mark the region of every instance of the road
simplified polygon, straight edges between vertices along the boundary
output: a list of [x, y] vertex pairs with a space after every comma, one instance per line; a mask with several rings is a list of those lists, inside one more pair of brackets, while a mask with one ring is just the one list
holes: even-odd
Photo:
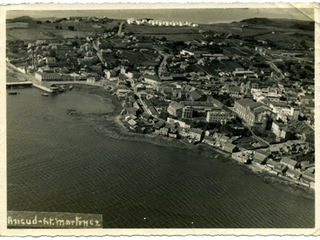
[[167, 58], [171, 55], [167, 54], [163, 53], [164, 52], [159, 51], [159, 54], [163, 56], [164, 58], [160, 65], [158, 73], [159, 77], [162, 76], [163, 69], [165, 66], [167, 62], [166, 63]]
[[269, 62], [265, 62], [269, 64], [271, 68], [275, 69], [281, 76], [282, 78], [286, 78], [285, 77], [280, 69], [278, 69], [278, 67], [272, 62], [274, 61], [267, 61]]
[[126, 22], [125, 21], [121, 22], [121, 23], [119, 27], [119, 29], [117, 34], [120, 38], [122, 29], [124, 23]]

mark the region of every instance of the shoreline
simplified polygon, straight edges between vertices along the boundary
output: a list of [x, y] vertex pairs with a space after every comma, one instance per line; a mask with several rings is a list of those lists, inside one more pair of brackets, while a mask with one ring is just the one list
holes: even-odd
[[[295, 184], [294, 181], [290, 181], [284, 178], [275, 175], [269, 172], [264, 165], [260, 165], [256, 163], [246, 164], [242, 164], [231, 157], [231, 154], [227, 153], [206, 144], [199, 144], [195, 145], [181, 141], [180, 139], [174, 139], [167, 137], [151, 134], [143, 134], [131, 132], [123, 123], [121, 120], [121, 116], [122, 106], [115, 96], [110, 95], [108, 91], [106, 96], [100, 96], [99, 93], [103, 93], [105, 90], [100, 86], [81, 85], [79, 91], [89, 91], [89, 94], [95, 94], [101, 97], [102, 102], [104, 98], [109, 98], [113, 109], [110, 113], [101, 116], [96, 120], [92, 122], [90, 126], [93, 127], [97, 134], [110, 138], [123, 140], [145, 142], [160, 146], [190, 150], [195, 150], [202, 148], [211, 153], [219, 156], [219, 158], [223, 157], [225, 159], [232, 162], [232, 164], [237, 164], [243, 166], [243, 170], [248, 171], [253, 174], [254, 174], [268, 184], [296, 195], [303, 196], [310, 199], [315, 199], [315, 190], [307, 187]], [[216, 157], [208, 157], [212, 159]]]
[[[82, 117], [87, 118], [90, 125], [97, 134], [102, 136], [121, 140], [136, 141], [153, 144], [158, 146], [191, 150], [195, 150], [201, 147], [207, 149], [205, 150], [217, 155], [222, 154], [225, 159], [239, 165], [244, 166], [244, 170], [249, 171], [257, 176], [267, 183], [284, 190], [299, 195], [303, 192], [303, 196], [311, 199], [315, 199], [315, 190], [302, 186], [298, 185], [287, 180], [274, 175], [266, 170], [264, 165], [252, 164], [247, 164], [245, 166], [231, 157], [231, 154], [224, 152], [221, 150], [205, 144], [199, 144], [195, 145], [181, 141], [180, 139], [174, 139], [162, 136], [151, 134], [142, 134], [131, 132], [128, 128], [124, 126], [121, 120], [121, 116], [122, 106], [119, 100], [102, 86], [89, 84], [83, 83], [79, 84], [75, 84], [73, 91], [78, 91], [83, 93], [96, 95], [103, 104], [108, 104], [111, 109], [111, 111], [105, 114], [94, 113], [92, 114], [81, 114], [81, 121]], [[15, 70], [7, 72], [8, 75], [18, 71]], [[76, 113], [75, 117], [80, 117]], [[80, 118], [75, 118], [77, 122]], [[20, 76], [25, 74], [19, 73]]]

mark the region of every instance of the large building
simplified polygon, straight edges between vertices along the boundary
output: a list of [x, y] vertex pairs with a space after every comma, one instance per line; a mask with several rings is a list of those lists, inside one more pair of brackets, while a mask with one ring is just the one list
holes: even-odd
[[192, 108], [187, 106], [188, 107], [184, 107], [182, 113], [182, 118], [192, 118], [193, 116], [193, 110]]
[[251, 126], [260, 127], [261, 129], [265, 129], [271, 115], [271, 109], [263, 104], [259, 102], [255, 102], [249, 99], [241, 99], [243, 100], [239, 100], [235, 101], [234, 108], [235, 112], [244, 120]]
[[55, 73], [41, 72], [36, 72], [35, 74], [35, 78], [39, 81], [61, 81], [62, 79], [61, 75], [59, 73]]
[[236, 118], [236, 116], [235, 114], [231, 112], [231, 113], [226, 111], [222, 109], [216, 109], [218, 110], [208, 111], [207, 114], [206, 121], [209, 122], [218, 122], [224, 124], [229, 121]]

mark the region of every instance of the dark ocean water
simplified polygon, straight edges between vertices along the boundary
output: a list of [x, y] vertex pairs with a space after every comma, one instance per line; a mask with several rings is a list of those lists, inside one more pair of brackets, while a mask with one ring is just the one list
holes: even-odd
[[208, 158], [207, 156], [214, 153], [201, 146], [195, 150], [186, 150], [127, 140], [119, 140], [98, 135], [90, 126], [91, 119], [76, 120], [77, 117], [66, 115], [67, 108], [75, 108], [87, 113], [91, 107], [96, 111], [107, 112], [110, 108], [96, 96], [74, 91], [44, 98], [37, 88], [19, 89], [21, 95], [7, 95], [7, 210], [92, 213], [103, 214], [104, 228], [232, 228], [301, 228], [314, 228], [314, 200], [278, 188], [267, 183], [244, 167], [220, 156], [216, 158]]

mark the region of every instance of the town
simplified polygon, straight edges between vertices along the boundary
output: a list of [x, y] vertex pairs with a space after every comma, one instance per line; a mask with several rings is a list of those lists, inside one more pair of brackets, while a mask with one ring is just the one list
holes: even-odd
[[[147, 19], [131, 19], [120, 21], [104, 18], [73, 17], [51, 21], [37, 21], [27, 17], [7, 21], [7, 34], [16, 29], [36, 28], [41, 25], [42, 35], [36, 40], [7, 39], [7, 64], [28, 76], [32, 76], [36, 84], [42, 89], [51, 92], [66, 84], [87, 84], [103, 88], [116, 96], [122, 105], [121, 120], [130, 131], [139, 134], [152, 134], [171, 139], [177, 139], [188, 144], [205, 144], [217, 150], [230, 154], [233, 159], [245, 164], [258, 166], [262, 169], [294, 183], [314, 189], [315, 157], [314, 134], [315, 130], [314, 107], [314, 50], [308, 41], [272, 40], [280, 37], [282, 32], [267, 19], [251, 19], [238, 23], [235, 32], [219, 28], [212, 30], [210, 25], [204, 26], [194, 23]], [[297, 23], [291, 33], [298, 38], [305, 28]], [[55, 33], [63, 32], [67, 37], [55, 39]], [[103, 24], [112, 24], [113, 28], [106, 28]], [[263, 30], [260, 24], [266, 24], [267, 28]], [[87, 35], [79, 29], [86, 28]], [[147, 29], [154, 29], [150, 34]]]

